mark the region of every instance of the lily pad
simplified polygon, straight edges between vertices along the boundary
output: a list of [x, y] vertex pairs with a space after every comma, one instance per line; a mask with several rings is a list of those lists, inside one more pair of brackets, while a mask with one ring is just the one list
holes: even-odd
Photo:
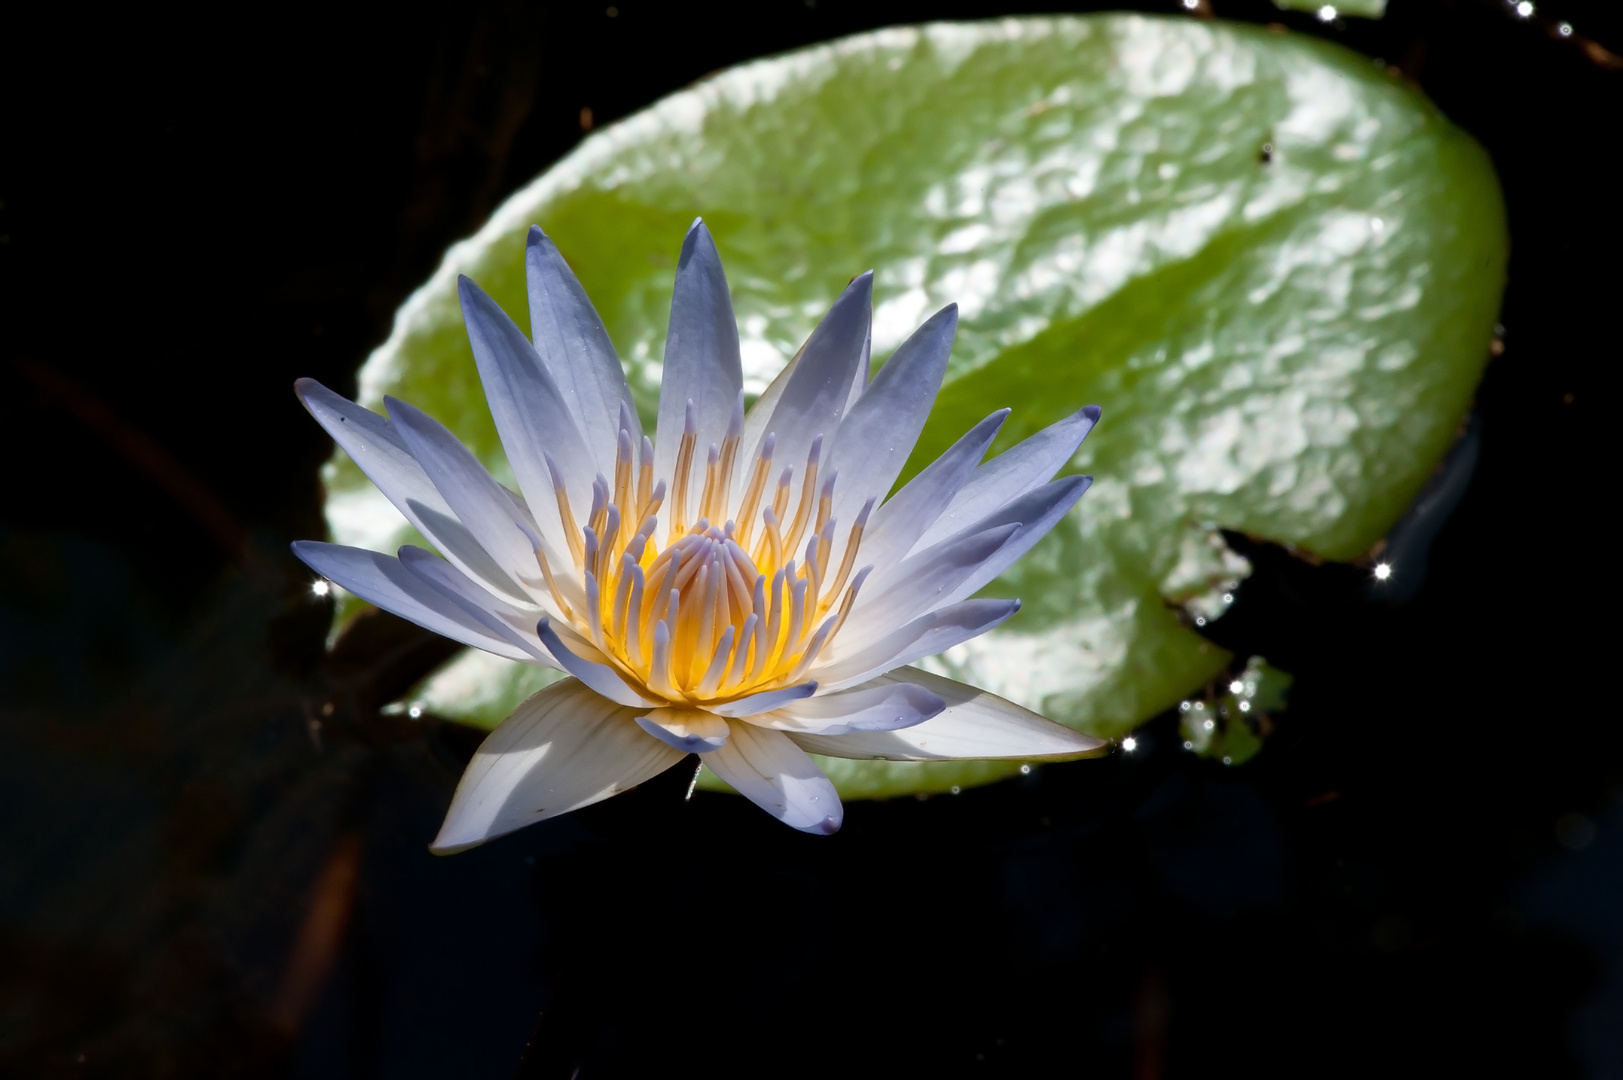
[[[1243, 531], [1334, 560], [1359, 556], [1390, 528], [1450, 443], [1486, 360], [1507, 257], [1503, 202], [1485, 153], [1423, 98], [1360, 55], [1309, 37], [1211, 21], [1109, 14], [890, 29], [731, 68], [594, 135], [499, 209], [399, 311], [392, 334], [360, 371], [360, 400], [375, 409], [390, 392], [438, 416], [503, 478], [510, 478], [474, 369], [455, 296], [455, 275], [468, 273], [522, 322], [524, 229], [534, 221], [548, 229], [592, 296], [625, 362], [645, 421], [653, 419], [675, 258], [686, 224], [703, 214], [724, 257], [740, 318], [747, 391], [760, 391], [855, 272], [875, 268], [874, 356], [883, 357], [935, 308], [957, 300], [963, 319], [947, 380], [910, 472], [996, 407], [1014, 408], [994, 453], [1090, 401], [1105, 415], [1072, 464], [1098, 479], [1075, 513], [987, 593], [1025, 597], [1016, 619], [930, 664], [1093, 734], [1117, 737], [1215, 677], [1232, 660], [1193, 625], [1218, 616], [1248, 565], [1223, 544], [1219, 528]], [[535, 688], [537, 674], [490, 658], [460, 662], [419, 691], [439, 712], [489, 725]], [[387, 503], [341, 455], [327, 466], [329, 524], [338, 541], [386, 550], [416, 539]], [[1011, 764], [827, 762], [847, 798], [948, 790], [1005, 776]]]

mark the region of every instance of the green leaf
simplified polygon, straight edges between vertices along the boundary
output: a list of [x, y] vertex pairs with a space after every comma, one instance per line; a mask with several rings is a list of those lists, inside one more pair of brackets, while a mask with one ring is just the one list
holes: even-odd
[[[1356, 558], [1391, 527], [1449, 444], [1486, 360], [1507, 255], [1502, 199], [1485, 153], [1427, 102], [1365, 58], [1314, 38], [1218, 22], [1105, 14], [890, 29], [730, 69], [598, 133], [508, 202], [400, 309], [392, 335], [360, 372], [360, 399], [375, 409], [388, 391], [434, 413], [510, 483], [463, 332], [453, 281], [468, 273], [524, 324], [523, 230], [542, 223], [576, 270], [619, 347], [645, 418], [653, 418], [675, 258], [687, 223], [703, 214], [715, 234], [733, 286], [750, 392], [761, 390], [854, 273], [877, 270], [874, 356], [883, 357], [934, 309], [957, 300], [963, 319], [946, 386], [909, 469], [917, 469], [993, 408], [1014, 407], [995, 452], [1089, 402], [1102, 404], [1105, 417], [1072, 464], [1098, 478], [1076, 512], [988, 592], [1026, 599], [1015, 620], [929, 664], [1100, 736], [1118, 737], [1224, 671], [1231, 658], [1192, 628], [1219, 615], [1248, 567], [1216, 530], [1235, 529], [1333, 559]], [[328, 517], [337, 540], [390, 551], [411, 534], [347, 459], [328, 466]], [[830, 762], [847, 797], [940, 791], [997, 778], [1009, 764]], [[488, 724], [518, 702], [531, 682], [487, 674], [477, 699], [456, 691], [455, 669], [421, 690], [440, 712]]]

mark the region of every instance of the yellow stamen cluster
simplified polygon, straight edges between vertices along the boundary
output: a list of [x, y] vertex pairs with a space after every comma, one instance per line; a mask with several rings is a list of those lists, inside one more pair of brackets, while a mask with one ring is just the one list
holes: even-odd
[[[698, 441], [691, 402], [678, 450], [668, 506], [666, 481], [654, 482], [653, 445], [645, 436], [635, 445], [627, 416], [622, 418], [613, 480], [595, 479], [589, 520], [579, 527], [571, 510], [564, 477], [552, 466], [553, 485], [579, 588], [563, 588], [538, 543], [535, 551], [547, 590], [576, 633], [592, 643], [632, 686], [675, 704], [714, 704], [796, 684], [837, 633], [851, 610], [868, 568], [852, 574], [864, 527], [875, 500], [869, 500], [848, 532], [838, 567], [831, 573], [836, 521], [831, 517], [835, 474], [819, 477], [822, 436], [814, 439], [798, 486], [791, 466], [780, 473], [769, 504], [764, 504], [776, 441], [770, 433], [763, 440], [733, 515], [729, 511], [742, 434], [741, 400], [721, 446], [709, 446], [697, 501], [690, 500]], [[662, 507], [670, 517], [663, 550], [654, 538]], [[566, 603], [565, 592], [584, 599], [582, 607]], [[792, 502], [796, 505], [787, 529], [782, 525]], [[805, 542], [803, 559], [787, 558]]]

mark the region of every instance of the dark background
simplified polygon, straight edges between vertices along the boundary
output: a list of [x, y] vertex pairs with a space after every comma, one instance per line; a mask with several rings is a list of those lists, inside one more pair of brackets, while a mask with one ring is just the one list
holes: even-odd
[[477, 734], [377, 713], [446, 650], [417, 630], [379, 617], [325, 653], [326, 612], [286, 542], [322, 534], [317, 471], [331, 445], [290, 394], [297, 375], [352, 392], [354, 369], [444, 248], [582, 138], [583, 107], [603, 125], [730, 63], [890, 23], [1010, 13], [990, 3], [762, 2], [737, 11], [627, 0], [617, 5], [493, 3], [5, 13], [0, 55], [0, 760], [0, 1074], [22, 1076], [442, 1077], [807, 1074], [1093, 1076], [1464, 1074], [1623, 1077], [1623, 775], [1615, 695], [1601, 695], [1613, 580], [1599, 519], [1616, 497], [1600, 375], [1617, 362], [1623, 223], [1614, 161], [1623, 97], [1623, 11], [1606, 2], [1545, 3], [1526, 21], [1495, 0], [1396, 0], [1384, 21], [1325, 25], [1264, 3], [1214, 0], [1220, 14], [1325, 35], [1398, 66], [1490, 150], [1506, 188], [1513, 240], [1502, 343], [1478, 397], [1480, 459], [1415, 596], [1401, 605], [1371, 596], [1364, 573], [1249, 547], [1258, 571], [1210, 636], [1297, 674], [1291, 705], [1258, 759], [1232, 769], [1181, 752], [1173, 716], [1144, 729], [1142, 750], [945, 798], [854, 804], [835, 840], [795, 835], [737, 799], [681, 796], [687, 772], [450, 860], [424, 851]]

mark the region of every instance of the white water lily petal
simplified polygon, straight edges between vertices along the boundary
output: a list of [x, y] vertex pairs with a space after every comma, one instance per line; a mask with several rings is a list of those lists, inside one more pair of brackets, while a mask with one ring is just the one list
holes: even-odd
[[978, 599], [966, 601], [927, 613], [864, 648], [812, 670], [826, 693], [856, 685], [894, 668], [937, 653], [994, 628], [1019, 610], [1019, 600]]
[[876, 586], [871, 580], [853, 608], [864, 616], [861, 622], [842, 633], [830, 657], [847, 655], [930, 610], [959, 601], [962, 583], [978, 578], [980, 569], [996, 558], [1021, 530], [1019, 522], [998, 524], [973, 534], [958, 537], [902, 561]]
[[920, 536], [933, 524], [972, 474], [1009, 414], [1009, 409], [1001, 409], [980, 421], [938, 458], [920, 472], [874, 512], [862, 548], [864, 561], [872, 563], [877, 568], [889, 568], [900, 562], [916, 547]]
[[696, 709], [682, 708], [660, 708], [636, 718], [636, 723], [648, 734], [685, 753], [704, 753], [717, 749], [725, 743], [729, 734], [729, 722], [715, 714]]
[[515, 476], [534, 517], [551, 545], [561, 548], [566, 542], [546, 459], [549, 455], [572, 481], [568, 495], [575, 517], [584, 516], [590, 508], [590, 482], [599, 470], [560, 387], [516, 325], [484, 292], [467, 278], [459, 278], [459, 292], [469, 339], [495, 423]]
[[634, 711], [605, 700], [574, 679], [567, 679], [546, 688], [523, 703], [482, 743], [460, 781], [446, 819], [431, 849], [440, 854], [462, 850], [529, 824], [595, 803], [652, 778], [682, 759], [683, 753], [643, 733], [633, 722]]
[[638, 693], [609, 665], [590, 659], [567, 646], [548, 619], [542, 618], [538, 624], [537, 633], [544, 646], [554, 655], [561, 667], [598, 694], [618, 704], [639, 708], [659, 707], [660, 700]]
[[888, 495], [915, 445], [941, 385], [957, 326], [957, 304], [951, 304], [935, 314], [905, 340], [841, 421], [830, 460], [840, 477], [832, 516], [841, 521], [851, 521], [867, 497]]
[[[1049, 532], [1091, 486], [1093, 477], [1084, 475], [1063, 478], [1027, 494], [971, 526], [971, 530], [993, 529], [1003, 522], [1019, 523], [1019, 528], [1010, 540], [956, 587], [943, 602], [951, 603], [970, 596], [1003, 572]], [[946, 540], [941, 546], [946, 547], [952, 542]]]
[[859, 732], [838, 736], [793, 732], [789, 736], [808, 752], [854, 759], [874, 758], [887, 760], [996, 759], [1033, 760], [1077, 757], [1097, 752], [1109, 744], [1104, 740], [1079, 733], [983, 690], [913, 668], [895, 670], [876, 680], [876, 684], [917, 687], [939, 697], [946, 704], [942, 712], [921, 724], [891, 731]]
[[467, 616], [526, 652], [533, 663], [558, 669], [559, 665], [530, 630], [535, 613], [482, 595], [477, 586], [446, 561], [422, 549], [407, 545], [399, 550], [399, 564], [426, 586], [463, 610]]
[[[862, 376], [871, 321], [872, 272], [857, 276], [836, 300], [803, 347], [769, 415], [763, 417], [762, 438], [768, 433], [776, 435], [776, 460], [801, 472], [814, 439], [821, 434], [825, 440], [823, 454], [825, 461], [830, 449], [828, 441], [836, 433], [850, 397], [852, 384]], [[760, 446], [748, 446], [753, 458]], [[760, 411], [763, 402], [757, 401], [754, 412]]]
[[642, 433], [621, 363], [598, 313], [554, 243], [538, 226], [531, 226], [526, 249], [526, 271], [533, 347], [559, 386], [599, 471], [611, 472], [614, 462], [622, 405], [634, 428], [629, 434], [638, 439]]
[[785, 735], [738, 721], [730, 721], [731, 735], [723, 746], [705, 755], [705, 763], [734, 789], [784, 823], [805, 832], [831, 834], [838, 830], [843, 820], [843, 808], [833, 785], [804, 752]]
[[[493, 557], [507, 575], [517, 580], [538, 576], [534, 551], [525, 531], [536, 532], [533, 519], [491, 475], [468, 449], [437, 421], [404, 402], [386, 396], [385, 401], [395, 424], [412, 454], [455, 515], [483, 549]], [[559, 553], [552, 551], [548, 555], [556, 559]]]
[[314, 541], [297, 541], [291, 546], [294, 554], [318, 573], [382, 609], [446, 637], [505, 658], [534, 662], [534, 656], [511, 641], [498, 635], [402, 566], [397, 558], [372, 551]]
[[295, 392], [307, 410], [411, 524], [459, 567], [492, 590], [513, 598], [524, 598], [526, 594], [497, 563], [456, 516], [412, 454], [404, 439], [388, 420], [344, 398], [311, 379], [296, 380]]
[[943, 513], [919, 539], [919, 546], [927, 546], [992, 513], [1005, 504], [1028, 493], [1049, 480], [1069, 462], [1082, 442], [1098, 422], [1101, 412], [1097, 405], [1089, 405], [1037, 433], [979, 466], [959, 490]]
[[789, 703], [811, 697], [818, 690], [818, 682], [809, 681], [791, 687], [759, 693], [732, 701], [708, 706], [711, 711], [723, 716], [741, 718], [779, 708]]
[[655, 476], [672, 478], [689, 402], [693, 405], [700, 451], [695, 462], [702, 471], [704, 450], [713, 443], [720, 446], [742, 386], [739, 338], [727, 281], [711, 236], [701, 221], [695, 221], [684, 239], [678, 263], [664, 357], [655, 448]]
[[835, 736], [857, 731], [887, 731], [914, 726], [933, 718], [945, 708], [945, 700], [927, 688], [907, 681], [888, 681], [883, 678], [851, 689], [790, 704], [768, 713], [747, 717], [748, 723], [789, 733]]

